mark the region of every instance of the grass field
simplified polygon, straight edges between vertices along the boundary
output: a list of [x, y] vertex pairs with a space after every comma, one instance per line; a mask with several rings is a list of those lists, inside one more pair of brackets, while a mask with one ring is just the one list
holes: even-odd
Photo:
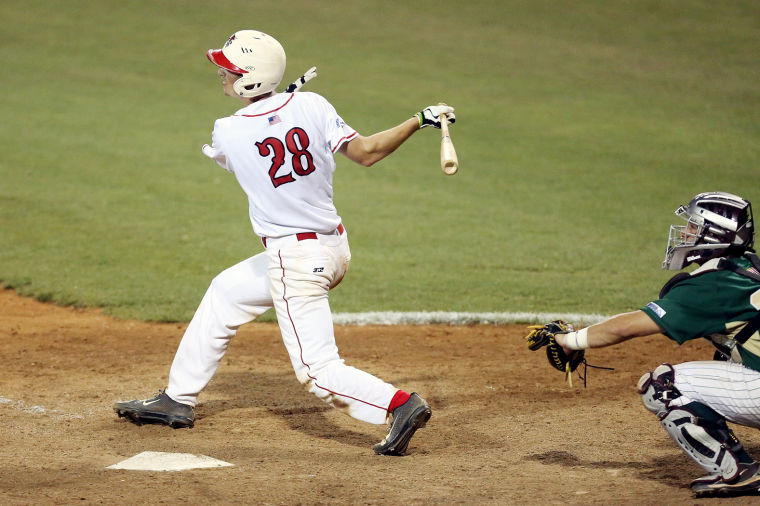
[[214, 119], [236, 111], [239, 103], [222, 95], [216, 71], [203, 54], [240, 28], [258, 28], [279, 38], [288, 53], [287, 83], [315, 64], [320, 75], [306, 87], [328, 98], [351, 126], [366, 134], [393, 126], [429, 104], [444, 101], [457, 107], [457, 122], [451, 129], [461, 163], [460, 174], [446, 178], [438, 167], [439, 135], [430, 128], [418, 133], [394, 155], [368, 170], [339, 158], [335, 202], [350, 234], [353, 257], [350, 276], [331, 296], [334, 311], [571, 311], [608, 314], [637, 308], [653, 298], [669, 273], [659, 270], [674, 209], [697, 192], [716, 189], [740, 194], [760, 204], [760, 4], [753, 1], [486, 1], [348, 2], [166, 1], [4, 0], [1, 4], [0, 60], [5, 68], [0, 83], [0, 282], [24, 294], [62, 304], [99, 306], [115, 316], [170, 321], [189, 319], [213, 275], [262, 249], [248, 223], [246, 199], [232, 177], [200, 154], [200, 146], [209, 140]]

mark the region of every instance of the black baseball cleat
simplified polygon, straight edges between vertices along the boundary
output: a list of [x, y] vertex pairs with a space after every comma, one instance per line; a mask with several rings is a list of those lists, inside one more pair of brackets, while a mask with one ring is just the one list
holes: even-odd
[[427, 402], [416, 393], [412, 393], [409, 398], [405, 403], [393, 410], [392, 415], [392, 422], [384, 439], [373, 447], [374, 453], [384, 455], [402, 455], [406, 450], [410, 441], [416, 430], [424, 427], [431, 416], [431, 409]]
[[706, 476], [693, 481], [690, 486], [691, 490], [695, 493], [696, 497], [745, 495], [760, 492], [760, 462], [755, 462], [751, 463], [739, 463], [739, 472], [738, 477], [728, 482], [717, 475]]
[[161, 389], [156, 397], [148, 399], [117, 402], [113, 407], [119, 417], [124, 417], [138, 425], [145, 423], [169, 425], [173, 428], [193, 427], [195, 414], [193, 407], [173, 400]]

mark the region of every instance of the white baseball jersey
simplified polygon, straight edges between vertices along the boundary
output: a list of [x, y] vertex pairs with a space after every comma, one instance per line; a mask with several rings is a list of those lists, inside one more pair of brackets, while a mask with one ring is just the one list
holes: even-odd
[[[198, 395], [210, 381], [238, 328], [274, 306], [284, 343], [299, 381], [319, 398], [357, 419], [376, 424], [387, 422], [388, 409], [397, 390], [394, 386], [368, 373], [345, 364], [338, 354], [327, 293], [343, 279], [351, 259], [347, 234], [334, 207], [332, 178], [335, 167], [334, 154], [343, 143], [357, 136], [323, 97], [313, 93], [298, 92], [291, 94], [278, 94], [245, 107], [233, 115], [216, 121], [213, 134], [213, 146], [204, 146], [203, 152], [235, 176], [248, 196], [250, 217], [255, 232], [266, 239], [266, 250], [227, 269], [214, 278], [181, 341], [171, 367], [166, 394], [176, 401], [194, 406]], [[298, 232], [314, 232], [299, 238]]]
[[250, 219], [255, 233], [260, 236], [276, 238], [303, 232], [331, 233], [339, 226], [340, 220], [333, 202], [333, 173], [335, 169], [334, 154], [343, 143], [357, 136], [357, 132], [345, 123], [330, 103], [320, 95], [309, 92], [277, 94], [244, 107], [231, 116], [219, 119], [215, 122], [211, 148], [205, 147], [203, 152], [235, 176], [248, 197]]

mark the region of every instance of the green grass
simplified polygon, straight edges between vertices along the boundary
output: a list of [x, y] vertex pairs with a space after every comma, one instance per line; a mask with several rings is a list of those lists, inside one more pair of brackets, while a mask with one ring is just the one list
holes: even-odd
[[115, 316], [157, 320], [188, 320], [214, 274], [261, 249], [247, 219], [247, 202], [233, 178], [200, 154], [216, 118], [234, 112], [239, 103], [222, 95], [214, 67], [203, 56], [238, 28], [258, 28], [277, 36], [288, 53], [287, 83], [315, 64], [320, 76], [306, 87], [328, 98], [348, 123], [365, 135], [389, 127], [429, 104], [444, 100], [457, 108], [457, 123], [450, 129], [460, 158], [460, 174], [446, 178], [438, 167], [439, 132], [426, 128], [390, 157], [368, 170], [339, 157], [335, 201], [351, 236], [352, 272], [330, 298], [335, 311], [573, 311], [609, 314], [639, 307], [654, 297], [669, 273], [659, 270], [673, 209], [697, 192], [715, 189], [737, 193], [760, 204], [760, 65], [760, 5], [752, 1], [484, 1], [289, 2], [203, 1], [5, 1], [0, 4], [0, 61], [5, 69], [0, 82], [0, 282], [25, 294], [62, 304], [102, 307]]

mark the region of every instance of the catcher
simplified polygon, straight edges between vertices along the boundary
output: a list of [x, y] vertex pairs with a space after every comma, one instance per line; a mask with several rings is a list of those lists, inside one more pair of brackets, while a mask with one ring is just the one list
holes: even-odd
[[726, 422], [760, 429], [760, 260], [753, 250], [754, 235], [751, 203], [735, 195], [721, 192], [697, 194], [689, 203], [678, 208], [675, 213], [687, 221], [685, 225], [671, 226], [663, 269], [680, 270], [693, 263], [699, 266], [690, 273], [680, 272], [664, 285], [658, 298], [637, 311], [617, 315], [597, 324], [576, 331], [570, 325], [558, 320], [543, 326], [533, 326], [527, 338], [529, 349], [536, 350], [546, 346], [551, 365], [569, 374], [583, 362], [586, 349], [615, 345], [632, 338], [661, 333], [680, 344], [693, 339], [706, 338], [717, 347], [714, 360], [661, 365], [640, 377], [637, 387], [646, 408], [656, 415], [669, 436], [708, 473], [689, 485], [697, 497], [715, 495], [743, 495], [760, 491], [760, 462], [755, 462], [745, 450]]

